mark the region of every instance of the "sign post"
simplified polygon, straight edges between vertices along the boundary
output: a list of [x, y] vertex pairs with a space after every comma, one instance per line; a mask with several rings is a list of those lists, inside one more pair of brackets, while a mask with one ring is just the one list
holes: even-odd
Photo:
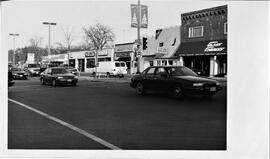
[[140, 31], [141, 28], [147, 28], [148, 26], [148, 10], [147, 6], [143, 5], [140, 4], [140, 0], [138, 0], [138, 4], [136, 5], [132, 4], [131, 7], [131, 27], [136, 27], [137, 29], [137, 40], [135, 42], [137, 46], [137, 67], [137, 72], [140, 72], [140, 60], [141, 58], [138, 53], [140, 52], [140, 55], [141, 55], [141, 51], [140, 46], [141, 46]]

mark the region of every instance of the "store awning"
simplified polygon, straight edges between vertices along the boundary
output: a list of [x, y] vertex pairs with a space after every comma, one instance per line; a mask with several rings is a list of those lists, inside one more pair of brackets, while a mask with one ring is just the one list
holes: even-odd
[[176, 51], [175, 56], [183, 56], [202, 55], [223, 55], [227, 54], [227, 39], [222, 39], [220, 40], [203, 41], [193, 42], [189, 42], [181, 43], [179, 49]]

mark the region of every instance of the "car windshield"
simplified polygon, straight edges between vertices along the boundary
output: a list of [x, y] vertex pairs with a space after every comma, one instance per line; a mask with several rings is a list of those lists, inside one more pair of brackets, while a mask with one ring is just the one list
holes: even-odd
[[171, 76], [197, 76], [197, 74], [190, 69], [186, 67], [170, 67], [172, 68], [168, 68], [168, 70], [167, 70]]
[[62, 74], [69, 73], [66, 69], [62, 68], [58, 68], [56, 69], [52, 69], [52, 74]]
[[19, 68], [12, 68], [12, 71], [23, 71], [23, 69]]

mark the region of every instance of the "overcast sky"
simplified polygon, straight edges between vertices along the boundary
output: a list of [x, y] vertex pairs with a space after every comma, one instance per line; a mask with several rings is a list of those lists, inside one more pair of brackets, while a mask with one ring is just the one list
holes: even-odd
[[[21, 35], [16, 38], [16, 47], [23, 47], [29, 44], [29, 39], [33, 37], [42, 37], [41, 47], [48, 45], [48, 25], [42, 25], [44, 21], [57, 23], [57, 25], [51, 27], [51, 45], [54, 46], [56, 42], [64, 43], [64, 38], [63, 29], [69, 28], [73, 28], [75, 37], [74, 45], [83, 41], [83, 33], [82, 28], [95, 24], [98, 22], [111, 27], [116, 35], [116, 39], [115, 44], [133, 42], [137, 37], [137, 29], [131, 27], [131, 17], [130, 4], [136, 4], [137, 0], [123, 1], [116, 1], [111, 0], [107, 1], [45, 1], [8, 1], [2, 3], [2, 9], [3, 47], [7, 49], [13, 49], [13, 43], [12, 39], [9, 35], [9, 33], [17, 33]], [[149, 18], [148, 23], [148, 29], [141, 29], [141, 36], [146, 35], [150, 36], [155, 34], [155, 29], [164, 28], [172, 26], [181, 25], [181, 14], [187, 12], [209, 8], [227, 4], [225, 1], [168, 1], [163, 0], [157, 1], [141, 0], [140, 3], [148, 6], [148, 14]]]

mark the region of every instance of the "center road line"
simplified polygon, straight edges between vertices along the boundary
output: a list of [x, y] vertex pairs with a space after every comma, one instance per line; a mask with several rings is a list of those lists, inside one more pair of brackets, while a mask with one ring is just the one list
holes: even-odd
[[120, 150], [122, 149], [118, 147], [96, 136], [87, 132], [86, 131], [81, 129], [66, 122], [59, 119], [48, 114], [31, 107], [27, 105], [12, 99], [8, 98], [8, 100], [21, 106], [34, 112], [38, 114], [62, 125], [79, 133], [105, 146], [111, 149], [116, 150]]

